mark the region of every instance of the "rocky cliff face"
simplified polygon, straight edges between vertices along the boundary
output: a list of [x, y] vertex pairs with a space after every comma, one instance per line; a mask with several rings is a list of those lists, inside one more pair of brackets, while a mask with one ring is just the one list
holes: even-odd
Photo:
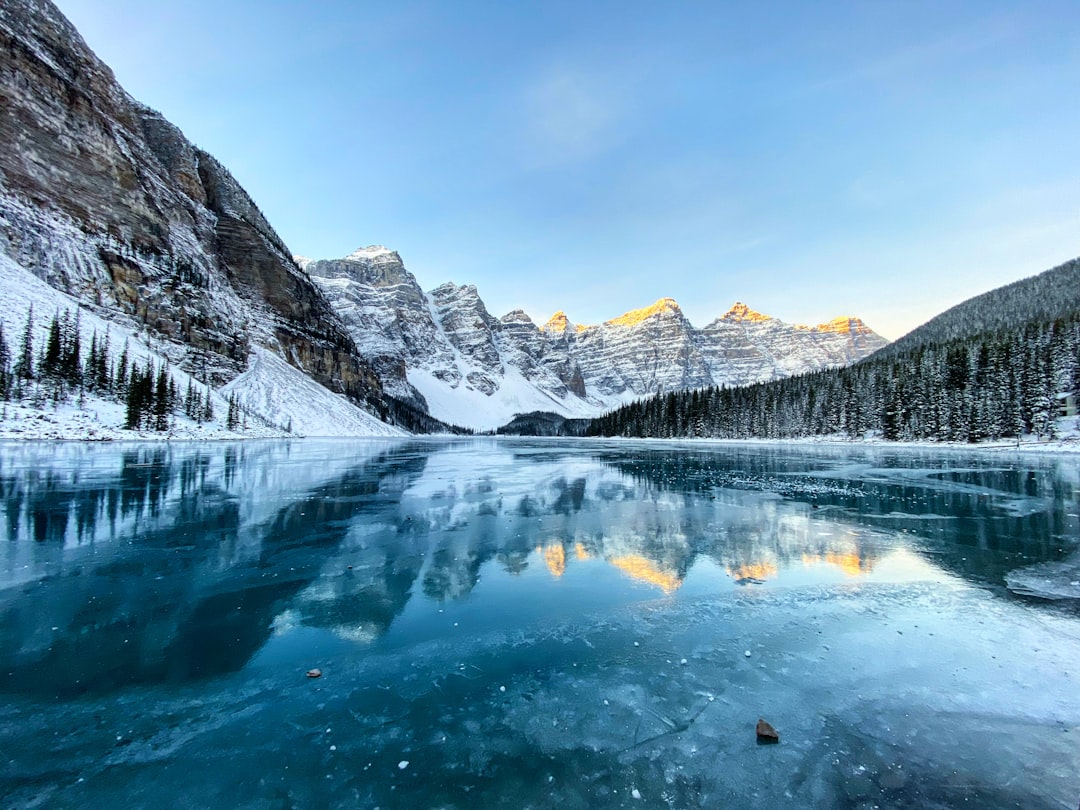
[[377, 374], [356, 353], [354, 343], [324, 296], [292, 260], [288, 250], [244, 190], [221, 164], [189, 143], [175, 126], [128, 96], [59, 11], [46, 0], [6, 0], [0, 7], [0, 198], [0, 250], [50, 284], [72, 294], [104, 314], [123, 319], [168, 342], [171, 359], [220, 385], [245, 370], [253, 345], [268, 348], [322, 384], [359, 402], [376, 402], [382, 394]]
[[334, 261], [300, 260], [346, 322], [363, 355], [377, 367], [392, 394], [425, 402], [436, 418], [478, 428], [496, 427], [527, 411], [554, 411], [568, 417], [592, 416], [613, 405], [653, 393], [721, 384], [740, 385], [860, 360], [887, 343], [856, 318], [841, 318], [816, 327], [789, 325], [739, 304], [701, 330], [694, 327], [670, 297], [595, 326], [578, 326], [560, 311], [540, 328], [520, 309], [496, 319], [488, 312], [475, 287], [447, 283], [425, 294], [394, 252], [375, 245]]

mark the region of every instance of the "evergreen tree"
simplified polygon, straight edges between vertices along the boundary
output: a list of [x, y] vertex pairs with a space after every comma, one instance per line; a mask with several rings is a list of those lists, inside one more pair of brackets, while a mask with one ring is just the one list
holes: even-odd
[[189, 376], [187, 388], [184, 399], [184, 414], [187, 418], [198, 421], [200, 414], [196, 414], [196, 394], [194, 388], [193, 381]]
[[0, 400], [7, 402], [10, 399], [12, 386], [12, 363], [10, 350], [6, 340], [2, 323], [0, 323]]
[[99, 342], [98, 347], [97, 361], [92, 372], [96, 380], [96, 384], [97, 390], [106, 393], [111, 392], [112, 388], [111, 369], [110, 346], [110, 336], [107, 330], [103, 340]]
[[239, 423], [239, 414], [238, 405], [235, 394], [230, 394], [228, 401], [228, 408], [226, 422], [226, 426], [228, 430], [233, 431], [237, 430]]
[[158, 372], [154, 392], [153, 401], [154, 429], [158, 431], [168, 431], [169, 423], [168, 416], [170, 412], [170, 380], [166, 369], [163, 365]]
[[14, 373], [17, 383], [21, 388], [24, 383], [28, 383], [35, 378], [33, 351], [33, 306], [31, 305], [28, 312], [27, 321], [22, 338], [19, 356], [16, 362]]
[[130, 379], [127, 383], [126, 394], [126, 418], [125, 425], [127, 429], [138, 429], [142, 418], [142, 397], [141, 374], [137, 367], [131, 370]]
[[119, 393], [127, 394], [129, 386], [129, 360], [128, 343], [125, 341], [117, 366], [115, 381], [115, 390]]
[[77, 312], [73, 322], [65, 311], [64, 323], [68, 326], [63, 345], [63, 353], [61, 361], [61, 373], [66, 382], [73, 387], [83, 386], [83, 377], [81, 359], [81, 312]]
[[62, 348], [62, 338], [59, 312], [56, 311], [50, 325], [44, 354], [39, 365], [40, 376], [45, 379], [55, 379], [59, 374], [61, 364]]
[[86, 364], [86, 375], [85, 377], [86, 387], [92, 390], [97, 390], [97, 376], [96, 372], [98, 363], [98, 342], [96, 328], [92, 334], [88, 357]]

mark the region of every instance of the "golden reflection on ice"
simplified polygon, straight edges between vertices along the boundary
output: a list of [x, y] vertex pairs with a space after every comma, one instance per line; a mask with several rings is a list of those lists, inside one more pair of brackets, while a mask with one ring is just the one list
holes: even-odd
[[777, 576], [778, 572], [778, 567], [773, 562], [758, 562], [745, 564], [735, 567], [728, 566], [726, 569], [728, 574], [735, 580], [745, 579], [766, 580]]
[[590, 559], [591, 556], [582, 543], [578, 542], [575, 545], [575, 556], [577, 560], [581, 561]]
[[659, 587], [667, 594], [673, 593], [681, 586], [682, 582], [681, 578], [673, 574], [662, 571], [655, 563], [639, 555], [626, 555], [610, 558], [609, 562], [633, 579]]
[[830, 565], [840, 569], [845, 575], [854, 577], [864, 575], [872, 571], [873, 563], [868, 559], [864, 559], [856, 552], [843, 553], [835, 552], [828, 552], [822, 555], [802, 554], [803, 565], [807, 568], [823, 564]]
[[554, 578], [559, 578], [564, 574], [566, 569], [566, 558], [565, 551], [561, 543], [553, 543], [544, 548], [538, 548], [538, 552], [542, 553], [548, 569]]

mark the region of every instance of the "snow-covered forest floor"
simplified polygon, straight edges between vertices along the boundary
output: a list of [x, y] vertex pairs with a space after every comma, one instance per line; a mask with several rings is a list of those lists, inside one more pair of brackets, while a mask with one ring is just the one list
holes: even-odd
[[[221, 440], [301, 437], [296, 434], [253, 419], [231, 431], [220, 421], [198, 423], [180, 414], [175, 414], [167, 431], [124, 429], [125, 409], [124, 404], [86, 395], [82, 407], [73, 399], [60, 403], [45, 402], [39, 408], [28, 402], [0, 402], [0, 440], [62, 440], [85, 441], [138, 440]], [[1026, 435], [1020, 440], [999, 440], [976, 443], [954, 442], [904, 442], [888, 441], [872, 436], [855, 439], [845, 436], [810, 437], [795, 439], [720, 439], [698, 438], [660, 439], [634, 439], [646, 442], [692, 444], [825, 446], [852, 447], [928, 448], [994, 452], [1080, 453], [1080, 428], [1076, 417], [1058, 419], [1056, 439]], [[334, 436], [333, 414], [325, 413], [316, 433], [309, 435]], [[350, 426], [341, 432], [341, 436], [356, 436], [356, 426]], [[264, 390], [263, 396], [273, 399], [272, 392]]]
[[976, 442], [916, 441], [888, 441], [876, 436], [853, 438], [841, 435], [805, 437], [794, 439], [711, 439], [707, 438], [653, 439], [643, 439], [649, 441], [762, 445], [815, 445], [838, 446], [874, 446], [898, 448], [924, 448], [993, 451], [1007, 451], [1063, 453], [1080, 453], [1080, 417], [1065, 417], [1058, 419], [1054, 438], [1028, 435], [1019, 439], [1001, 439]]

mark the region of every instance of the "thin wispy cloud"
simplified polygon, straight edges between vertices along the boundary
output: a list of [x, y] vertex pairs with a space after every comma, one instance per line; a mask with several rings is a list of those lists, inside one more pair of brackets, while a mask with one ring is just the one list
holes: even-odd
[[598, 155], [621, 140], [620, 129], [628, 115], [628, 103], [622, 88], [601, 73], [577, 66], [557, 65], [546, 69], [527, 86], [523, 93], [523, 130], [521, 134], [526, 164], [532, 168], [540, 168], [577, 163]]

